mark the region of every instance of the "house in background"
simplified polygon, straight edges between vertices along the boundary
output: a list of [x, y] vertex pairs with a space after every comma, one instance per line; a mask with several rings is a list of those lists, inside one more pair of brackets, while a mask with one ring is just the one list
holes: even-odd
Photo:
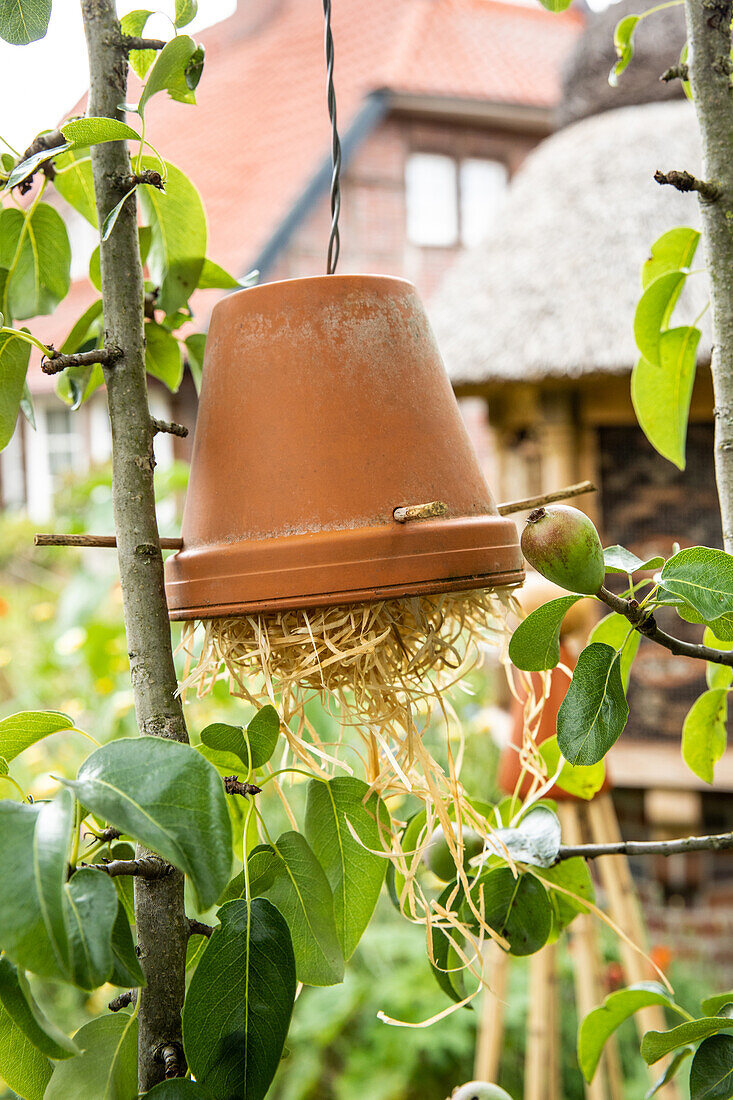
[[[532, 148], [552, 131], [562, 66], [583, 25], [576, 12], [555, 16], [538, 7], [484, 0], [342, 0], [334, 6], [335, 78], [343, 157], [340, 272], [381, 272], [410, 278], [427, 299], [465, 248], [479, 243], [502, 209], [507, 184]], [[206, 49], [206, 65], [194, 108], [157, 96], [146, 113], [148, 139], [172, 162], [188, 173], [201, 192], [209, 222], [208, 255], [238, 277], [257, 267], [263, 281], [324, 273], [329, 228], [330, 132], [326, 105], [322, 15], [312, 0], [240, 0], [235, 14], [200, 35]], [[37, 432], [21, 421], [13, 441], [0, 457], [1, 501], [6, 506], [25, 507], [38, 519], [48, 518], [58, 480], [108, 456], [110, 443], [102, 393], [72, 414], [54, 397], [54, 381], [42, 374], [36, 360], [28, 378], [36, 405]], [[92, 227], [58, 200], [72, 239], [74, 281], [70, 294], [53, 315], [33, 322], [33, 331], [58, 347], [95, 293], [85, 274], [96, 240]], [[188, 372], [177, 395], [151, 382], [153, 414], [194, 425], [195, 391]], [[202, 291], [194, 299], [197, 326], [203, 331], [219, 292]], [[186, 452], [187, 444], [158, 436], [158, 461]]]
[[[694, 109], [681, 93], [659, 83], [659, 75], [676, 59], [685, 40], [684, 18], [678, 7], [658, 13], [641, 23], [632, 68], [633, 88], [624, 90], [621, 107], [613, 107], [606, 78], [613, 61], [613, 27], [617, 20], [640, 9], [635, 1], [590, 18], [568, 65], [560, 113], [569, 123], [534, 149], [510, 185], [502, 215], [482, 244], [457, 260], [428, 309], [457, 395], [470, 410], [473, 433], [481, 441], [494, 489], [501, 499], [522, 498], [591, 477], [600, 493], [577, 500], [598, 525], [605, 545], [620, 543], [643, 557], [673, 553], [673, 544], [722, 546], [713, 464], [713, 397], [709, 367], [711, 336], [704, 310], [709, 296], [701, 260], [695, 264], [674, 314], [674, 324], [697, 323], [703, 328], [683, 473], [656, 452], [639, 429], [630, 396], [630, 373], [638, 357], [633, 334], [634, 313], [641, 290], [640, 269], [657, 237], [677, 225], [699, 226], [698, 201], [653, 181], [655, 169], [699, 171], [700, 154]], [[707, 685], [701, 665], [643, 640], [630, 678], [630, 721], [608, 760], [625, 837], [640, 838], [723, 832], [733, 828], [733, 747], [717, 763], [713, 788], [694, 777], [681, 759], [680, 736], [685, 714]], [[731, 974], [733, 858], [701, 853], [638, 863], [634, 869], [652, 896], [645, 910], [654, 936]], [[676, 634], [698, 641], [701, 631], [662, 611], [659, 622]]]

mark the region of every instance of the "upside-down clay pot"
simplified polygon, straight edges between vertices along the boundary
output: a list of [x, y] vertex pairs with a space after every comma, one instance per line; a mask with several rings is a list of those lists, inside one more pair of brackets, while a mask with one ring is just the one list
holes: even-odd
[[[499, 516], [466, 431], [424, 309], [412, 284], [400, 279], [365, 275], [333, 275], [266, 284], [232, 294], [216, 305], [211, 318], [182, 531], [183, 549], [166, 563], [166, 589], [171, 619], [207, 618], [253, 611], [369, 601], [396, 596], [518, 584], [523, 579], [522, 560], [514, 523]], [[393, 515], [395, 508], [440, 500], [448, 507], [444, 516], [398, 524]]]

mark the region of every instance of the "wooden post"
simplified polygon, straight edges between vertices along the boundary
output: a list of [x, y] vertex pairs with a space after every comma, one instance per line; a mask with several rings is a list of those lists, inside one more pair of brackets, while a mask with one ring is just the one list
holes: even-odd
[[476, 1080], [495, 1081], [498, 1076], [504, 1032], [505, 998], [509, 966], [509, 956], [491, 940], [485, 947], [484, 958], [484, 975], [489, 987], [483, 991], [481, 1001], [481, 1014], [478, 1031], [475, 1055], [474, 1076]]

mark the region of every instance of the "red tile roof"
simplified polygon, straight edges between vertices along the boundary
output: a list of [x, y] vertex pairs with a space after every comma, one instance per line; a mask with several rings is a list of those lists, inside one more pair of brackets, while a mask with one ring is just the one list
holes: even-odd
[[[201, 192], [207, 210], [211, 258], [241, 276], [279, 225], [327, 154], [330, 136], [326, 104], [321, 5], [312, 0], [240, 0], [240, 11], [199, 36], [206, 47], [206, 64], [194, 108], [158, 95], [147, 110], [147, 136], [166, 157], [188, 173]], [[340, 128], [344, 133], [370, 91], [381, 90], [549, 108], [559, 99], [561, 65], [580, 31], [583, 19], [574, 12], [554, 16], [539, 7], [483, 0], [338, 0], [333, 5], [336, 88]], [[73, 300], [63, 303], [50, 322], [35, 327], [55, 334], [57, 344], [93, 293], [75, 288]], [[255, 7], [272, 12], [256, 33], [250, 33], [246, 23]]]

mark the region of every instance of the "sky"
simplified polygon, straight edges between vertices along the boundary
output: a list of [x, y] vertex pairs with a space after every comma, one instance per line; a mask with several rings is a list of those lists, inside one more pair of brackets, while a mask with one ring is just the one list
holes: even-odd
[[[53, 128], [59, 120], [78, 100], [88, 86], [88, 69], [79, 0], [54, 0], [49, 30], [44, 40], [22, 47], [12, 46], [0, 41], [0, 136], [22, 153], [40, 130]], [[194, 21], [185, 28], [185, 33], [194, 33], [228, 16], [236, 8], [236, 0], [199, 0], [199, 13]], [[170, 38], [171, 24], [164, 16], [155, 14], [149, 21], [145, 33], [151, 37]], [[120, 15], [144, 5], [141, 0], [118, 0], [117, 7]], [[149, 6], [172, 15], [175, 0], [157, 0]]]

